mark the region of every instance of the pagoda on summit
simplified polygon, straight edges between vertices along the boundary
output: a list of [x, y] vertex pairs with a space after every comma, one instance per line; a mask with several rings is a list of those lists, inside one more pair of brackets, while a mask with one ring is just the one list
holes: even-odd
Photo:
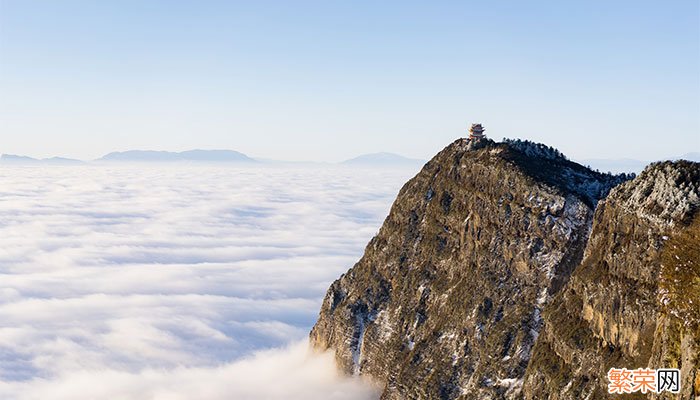
[[479, 123], [474, 123], [476, 124], [472, 124], [470, 128], [468, 129], [469, 133], [469, 139], [473, 141], [476, 141], [485, 138], [484, 132], [485, 130], [481, 124]]

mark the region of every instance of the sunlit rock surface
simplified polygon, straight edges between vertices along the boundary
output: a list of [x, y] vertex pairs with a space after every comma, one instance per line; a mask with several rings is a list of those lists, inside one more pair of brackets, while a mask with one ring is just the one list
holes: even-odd
[[[663, 398], [691, 399], [700, 396], [700, 377], [698, 373], [700, 293], [700, 221], [698, 214], [700, 191], [700, 164], [684, 161], [651, 164], [637, 178], [615, 188], [605, 200], [600, 202], [595, 214], [592, 231], [583, 261], [573, 274], [566, 287], [545, 310], [543, 331], [536, 345], [526, 376], [524, 391], [526, 398], [538, 399], [545, 392], [549, 398], [572, 399], [588, 398], [595, 399], [607, 397], [607, 372], [611, 367], [634, 369], [641, 367], [681, 369], [681, 394], [677, 398], [666, 393]], [[625, 398], [650, 398], [640, 393], [634, 393]]]
[[495, 143], [486, 139], [475, 143], [459, 139], [447, 147], [426, 164], [420, 173], [403, 187], [380, 231], [368, 244], [364, 255], [354, 267], [332, 284], [323, 303], [319, 319], [311, 334], [312, 343], [319, 349], [334, 349], [339, 367], [347, 373], [370, 376], [384, 386], [382, 399], [442, 398], [516, 398], [522, 396], [523, 380], [544, 323], [542, 312], [567, 283], [572, 272], [583, 258], [596, 204], [612, 187], [630, 177], [597, 173], [567, 160], [554, 149], [526, 142]]

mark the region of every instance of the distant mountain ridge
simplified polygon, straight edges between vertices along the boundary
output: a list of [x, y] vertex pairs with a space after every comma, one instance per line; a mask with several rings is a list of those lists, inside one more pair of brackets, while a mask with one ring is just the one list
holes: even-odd
[[83, 164], [83, 161], [67, 158], [59, 157], [55, 157], [39, 159], [26, 156], [19, 155], [5, 154], [0, 155], [0, 163], [6, 164], [23, 165], [36, 165], [40, 164], [63, 165], [78, 165]]
[[142, 162], [170, 162], [185, 161], [208, 162], [255, 162], [257, 161], [240, 152], [229, 150], [203, 150], [197, 149], [188, 151], [176, 152], [164, 151], [142, 150], [134, 150], [119, 152], [113, 152], [106, 155], [96, 161], [119, 161]]
[[422, 164], [426, 162], [426, 160], [408, 158], [395, 153], [385, 152], [380, 152], [376, 153], [364, 154], [344, 161], [340, 164], [348, 165], [365, 166], [380, 166], [418, 164]]
[[[179, 161], [198, 162], [245, 162], [303, 164], [315, 164], [319, 162], [307, 161], [290, 161], [260, 158], [254, 158], [240, 152], [232, 150], [208, 150], [197, 149], [180, 152], [149, 150], [131, 150], [109, 153], [93, 161], [128, 162], [175, 162]], [[379, 152], [360, 155], [337, 163], [342, 165], [353, 166], [368, 166], [380, 167], [403, 166], [412, 166], [424, 164], [427, 160], [416, 159], [389, 152]], [[576, 160], [583, 165], [587, 165], [602, 172], [620, 173], [625, 172], [641, 172], [651, 161], [624, 158], [616, 159], [596, 159]], [[10, 154], [1, 154], [0, 159], [0, 164], [29, 165], [45, 164], [58, 165], [78, 165], [86, 162], [81, 160], [56, 156], [48, 158], [36, 158], [22, 155]], [[690, 152], [677, 157], [669, 157], [668, 160], [684, 160], [700, 162], [700, 152]]]

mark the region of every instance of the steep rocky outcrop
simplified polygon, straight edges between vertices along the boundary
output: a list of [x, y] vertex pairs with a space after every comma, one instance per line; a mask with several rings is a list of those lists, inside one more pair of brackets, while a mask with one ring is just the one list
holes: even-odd
[[[310, 334], [312, 345], [321, 350], [334, 349], [339, 368], [350, 374], [361, 374], [372, 378], [384, 387], [382, 399], [520, 398], [523, 394], [523, 382], [544, 324], [542, 312], [567, 284], [572, 273], [584, 256], [596, 204], [611, 188], [629, 177], [597, 173], [567, 160], [557, 152], [542, 145], [516, 141], [500, 143], [484, 140], [475, 143], [458, 139], [429, 161], [420, 172], [403, 187], [378, 234], [370, 241], [363, 256], [355, 266], [331, 285], [324, 300], [318, 321]], [[549, 390], [549, 376], [532, 373], [528, 377], [540, 383], [539, 387]]]
[[[544, 311], [544, 327], [535, 346], [524, 383], [525, 398], [540, 399], [545, 392], [550, 399], [607, 398], [607, 371], [611, 368], [680, 368], [682, 376], [681, 395], [677, 398], [690, 399], [700, 395], [700, 375], [698, 371], [700, 348], [700, 220], [698, 213], [700, 202], [700, 164], [683, 161], [652, 164], [637, 178], [614, 189], [607, 198], [599, 203], [583, 261], [573, 274], [567, 285]], [[648, 398], [637, 392], [625, 398]], [[673, 398], [665, 393], [663, 398]]]

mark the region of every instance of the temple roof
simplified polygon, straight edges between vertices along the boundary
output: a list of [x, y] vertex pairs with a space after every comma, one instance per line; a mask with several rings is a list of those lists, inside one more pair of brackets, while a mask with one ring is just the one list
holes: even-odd
[[470, 132], [482, 132], [485, 130], [481, 124], [472, 124], [470, 128], [469, 129]]

